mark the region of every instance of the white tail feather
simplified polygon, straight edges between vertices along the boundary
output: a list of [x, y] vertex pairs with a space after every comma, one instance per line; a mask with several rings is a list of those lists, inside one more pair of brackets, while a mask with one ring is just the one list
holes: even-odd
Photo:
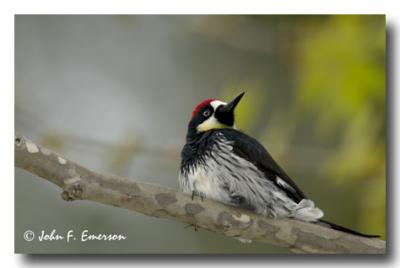
[[322, 210], [317, 207], [315, 207], [315, 205], [313, 201], [308, 199], [303, 199], [297, 204], [297, 208], [293, 211], [291, 217], [304, 221], [310, 222], [314, 222], [321, 218], [324, 214]]

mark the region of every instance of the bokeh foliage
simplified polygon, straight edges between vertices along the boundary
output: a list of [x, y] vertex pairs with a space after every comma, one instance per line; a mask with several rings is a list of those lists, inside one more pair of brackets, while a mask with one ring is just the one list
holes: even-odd
[[[353, 213], [358, 216], [355, 228], [363, 230], [370, 230], [385, 237], [386, 211], [385, 132], [386, 63], [385, 59], [386, 33], [384, 16], [361, 16], [345, 15], [340, 16], [292, 17], [289, 21], [281, 17], [275, 18], [284, 22], [294, 33], [291, 39], [293, 43], [289, 47], [285, 56], [293, 77], [287, 78], [292, 80], [290, 95], [281, 103], [287, 107], [275, 109], [263, 116], [267, 125], [261, 136], [264, 143], [270, 147], [281, 161], [285, 161], [284, 154], [294, 154], [301, 135], [307, 135], [307, 141], [300, 142], [324, 149], [323, 158], [312, 167], [316, 172], [315, 176], [336, 185], [350, 189], [357, 198], [350, 199], [350, 202], [358, 202]], [[247, 131], [251, 131], [255, 121], [259, 119], [260, 107], [271, 91], [278, 89], [265, 88], [269, 84], [262, 78], [257, 82], [251, 81], [239, 86], [250, 90], [250, 97], [238, 108], [237, 117], [241, 127]], [[222, 93], [223, 98], [232, 98], [236, 92], [230, 84]], [[312, 157], [305, 152], [301, 153], [303, 158]], [[328, 182], [325, 189], [320, 191], [330, 190]], [[260, 85], [260, 81], [264, 82], [264, 91]], [[271, 99], [272, 105], [279, 100]], [[258, 94], [251, 94], [254, 89]]]
[[333, 144], [336, 149], [320, 168], [321, 175], [344, 185], [365, 185], [359, 201], [360, 215], [358, 220], [360, 227], [370, 230], [380, 230], [380, 234], [385, 235], [385, 204], [386, 200], [385, 189], [385, 99], [386, 95], [385, 76], [386, 72], [385, 53], [386, 40], [385, 19], [381, 16], [374, 17], [350, 16], [332, 16], [327, 22], [321, 25], [321, 29], [310, 33], [306, 31], [299, 50], [296, 64], [298, 87], [296, 103], [299, 110], [314, 113], [315, 122], [314, 127], [319, 139], [326, 144]]

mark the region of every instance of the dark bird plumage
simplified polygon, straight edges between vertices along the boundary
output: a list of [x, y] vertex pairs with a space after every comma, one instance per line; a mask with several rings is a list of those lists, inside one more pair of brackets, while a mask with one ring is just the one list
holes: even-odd
[[323, 213], [301, 190], [280, 166], [276, 162], [264, 147], [255, 139], [236, 129], [234, 123], [234, 110], [244, 93], [242, 93], [229, 103], [214, 99], [205, 100], [195, 107], [188, 128], [185, 145], [182, 150], [179, 183], [181, 189], [190, 194], [195, 194], [220, 201], [224, 203], [249, 209], [263, 215], [275, 217], [287, 217], [319, 224], [338, 230], [362, 236], [375, 237], [370, 235], [365, 235], [341, 226], [321, 220]]

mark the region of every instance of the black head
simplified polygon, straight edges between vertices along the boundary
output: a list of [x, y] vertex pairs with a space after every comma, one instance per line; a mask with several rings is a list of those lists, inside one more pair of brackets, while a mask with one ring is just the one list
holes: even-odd
[[227, 103], [217, 99], [206, 99], [196, 106], [192, 113], [192, 117], [189, 126], [189, 132], [192, 134], [197, 134], [205, 132], [214, 129], [229, 128], [233, 128], [235, 123], [234, 116], [234, 111], [240, 100], [243, 96], [244, 92], [233, 99], [231, 102]]

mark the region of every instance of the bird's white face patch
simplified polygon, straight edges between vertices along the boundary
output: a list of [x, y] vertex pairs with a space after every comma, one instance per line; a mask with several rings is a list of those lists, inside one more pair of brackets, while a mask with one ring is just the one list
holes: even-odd
[[215, 100], [211, 102], [210, 103], [210, 104], [213, 108], [213, 114], [206, 120], [197, 126], [197, 131], [200, 132], [204, 132], [213, 129], [219, 129], [228, 127], [230, 127], [226, 125], [219, 122], [215, 116], [215, 112], [219, 106], [228, 104], [219, 100]]
[[210, 103], [210, 104], [213, 108], [215, 112], [217, 108], [222, 105], [226, 105], [227, 103], [224, 102], [219, 100], [215, 100], [211, 102]]

